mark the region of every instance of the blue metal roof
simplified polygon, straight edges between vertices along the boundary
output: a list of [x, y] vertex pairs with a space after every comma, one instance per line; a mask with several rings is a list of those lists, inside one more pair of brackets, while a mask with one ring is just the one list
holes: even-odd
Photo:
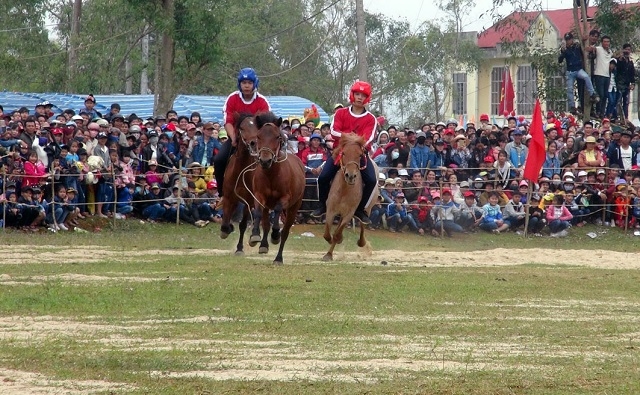
[[[0, 105], [2, 105], [7, 113], [25, 106], [33, 113], [36, 103], [47, 101], [54, 105], [52, 112], [59, 113], [66, 109], [70, 108], [76, 111], [84, 107], [84, 100], [87, 95], [79, 95], [59, 93], [38, 93], [0, 92]], [[180, 115], [190, 116], [192, 112], [199, 112], [204, 121], [219, 121], [222, 116], [222, 108], [227, 96], [178, 95], [174, 102], [173, 109]], [[96, 110], [104, 114], [108, 112], [112, 103], [120, 104], [122, 114], [128, 114], [134, 113], [143, 119], [153, 115], [154, 95], [95, 95], [96, 101]], [[285, 118], [290, 117], [303, 117], [304, 109], [309, 108], [314, 103], [307, 99], [295, 96], [266, 96], [274, 113]], [[316, 104], [322, 122], [329, 122], [329, 116], [321, 107]]]

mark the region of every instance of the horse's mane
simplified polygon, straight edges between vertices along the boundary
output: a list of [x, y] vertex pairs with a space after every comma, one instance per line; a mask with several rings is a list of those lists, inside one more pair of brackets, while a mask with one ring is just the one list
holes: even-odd
[[346, 145], [352, 144], [356, 144], [360, 146], [360, 147], [364, 147], [366, 143], [363, 137], [358, 135], [354, 133], [343, 133], [340, 138], [340, 142], [339, 143], [338, 148], [333, 151], [333, 155], [334, 159], [341, 153]]
[[238, 130], [243, 121], [247, 118], [253, 117], [253, 114], [249, 113], [241, 112], [243, 113], [236, 113], [234, 114], [234, 118], [236, 121], [234, 126], [236, 130]]
[[264, 112], [260, 113], [255, 116], [255, 119], [258, 129], [261, 129], [264, 125], [268, 123], [272, 123], [278, 125], [278, 119], [279, 119], [273, 112], [269, 111], [270, 112]]

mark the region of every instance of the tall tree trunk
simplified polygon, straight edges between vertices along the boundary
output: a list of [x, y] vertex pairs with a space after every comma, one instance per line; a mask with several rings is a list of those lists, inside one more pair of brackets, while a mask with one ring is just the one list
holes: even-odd
[[[141, 47], [142, 69], [140, 79], [140, 94], [148, 94], [149, 90], [148, 72], [149, 56], [149, 34], [146, 34], [142, 39]], [[145, 26], [145, 30], [147, 30], [147, 26]]]
[[434, 107], [436, 118], [436, 122], [440, 121], [441, 120], [439, 110], [440, 106], [438, 93], [437, 84], [436, 82], [433, 82], [432, 89], [433, 89], [434, 99]]
[[132, 90], [133, 79], [132, 76], [132, 63], [131, 59], [129, 55], [127, 55], [127, 57], [125, 61], [125, 94], [130, 95], [133, 93]]
[[[579, 7], [580, 4], [574, 3], [573, 8], [574, 23], [578, 31], [578, 37], [583, 50], [583, 64], [585, 71], [588, 60], [588, 53], [586, 50], [586, 46], [588, 38], [588, 29], [587, 12], [586, 7]], [[583, 97], [580, 99], [583, 105], [583, 121], [586, 122], [590, 120], [591, 110], [592, 106], [589, 93], [585, 86]], [[582, 20], [582, 26], [580, 23], [580, 17]], [[581, 11], [581, 18], [578, 12]]]
[[77, 47], [79, 43], [80, 27], [80, 23], [82, 8], [82, 0], [73, 0], [69, 41], [68, 62], [68, 78], [66, 88], [67, 93], [72, 93], [73, 81], [76, 75], [77, 69]]
[[[156, 91], [156, 107], [154, 110], [154, 115], [164, 114], [172, 108], [175, 97], [175, 93], [173, 81], [173, 72], [175, 52], [175, 44], [173, 36], [173, 24], [172, 27], [167, 29], [162, 33], [159, 60], [159, 68], [155, 73], [159, 73], [158, 84]], [[164, 14], [164, 18], [169, 21], [174, 21], [174, 0], [162, 0]]]
[[365, 27], [365, 13], [364, 11], [363, 0], [355, 0], [356, 8], [356, 23], [357, 45], [358, 73], [360, 80], [365, 81], [367, 80], [367, 72], [368, 68], [367, 57], [366, 36]]

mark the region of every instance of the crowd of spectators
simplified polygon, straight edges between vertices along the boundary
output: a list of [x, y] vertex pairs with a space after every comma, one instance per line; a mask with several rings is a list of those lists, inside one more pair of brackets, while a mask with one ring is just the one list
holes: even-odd
[[[499, 233], [510, 230], [521, 232], [526, 224], [533, 235], [548, 232], [555, 237], [565, 236], [570, 227], [591, 224], [624, 227], [640, 227], [639, 170], [640, 135], [637, 131], [613, 125], [606, 119], [596, 125], [589, 121], [581, 125], [572, 117], [548, 112], [544, 128], [546, 158], [538, 180], [530, 184], [522, 179], [530, 138], [530, 125], [524, 117], [510, 117], [504, 126], [490, 123], [488, 115], [481, 115], [479, 124], [460, 125], [454, 120], [425, 124], [418, 128], [380, 127], [369, 154], [379, 166], [380, 199], [372, 210], [370, 228], [398, 232], [407, 231], [435, 236], [480, 231]], [[136, 217], [150, 222], [175, 220], [202, 227], [221, 218], [213, 158], [227, 137], [219, 122], [202, 120], [197, 112], [186, 116], [170, 111], [163, 116], [142, 119], [134, 114], [124, 116], [115, 102], [107, 115], [96, 113], [94, 96], [87, 96], [84, 109], [52, 115], [50, 103], [39, 103], [33, 112], [26, 108], [10, 112], [1, 111], [0, 140], [3, 173], [1, 202], [5, 226], [37, 231], [46, 227], [52, 231], [81, 228], [83, 219], [90, 216], [123, 218]], [[318, 124], [316, 120], [290, 119], [283, 122], [282, 129], [289, 137], [287, 150], [299, 156], [305, 166], [307, 181], [304, 204], [297, 220], [301, 223], [318, 223], [308, 215], [317, 205], [317, 179], [324, 162], [334, 149], [329, 123]]]

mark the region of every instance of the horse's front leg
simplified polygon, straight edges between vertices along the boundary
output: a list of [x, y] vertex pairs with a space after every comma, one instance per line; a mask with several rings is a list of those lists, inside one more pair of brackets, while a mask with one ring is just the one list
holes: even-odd
[[273, 214], [271, 234], [271, 243], [275, 245], [280, 242], [281, 235], [280, 218], [282, 214], [283, 210], [283, 206], [280, 202], [274, 207]]
[[262, 209], [256, 202], [256, 206], [253, 212], [253, 216], [252, 233], [249, 240], [249, 246], [253, 247], [258, 244], [261, 240], [260, 231], [260, 225], [262, 218]]
[[[259, 254], [264, 254], [268, 253], [269, 249], [268, 238], [270, 223], [270, 217], [268, 208], [264, 207], [262, 210], [262, 215], [261, 222], [263, 230], [263, 233], [259, 249]], [[259, 226], [258, 222], [255, 223]], [[255, 210], [259, 210], [258, 208]]]

